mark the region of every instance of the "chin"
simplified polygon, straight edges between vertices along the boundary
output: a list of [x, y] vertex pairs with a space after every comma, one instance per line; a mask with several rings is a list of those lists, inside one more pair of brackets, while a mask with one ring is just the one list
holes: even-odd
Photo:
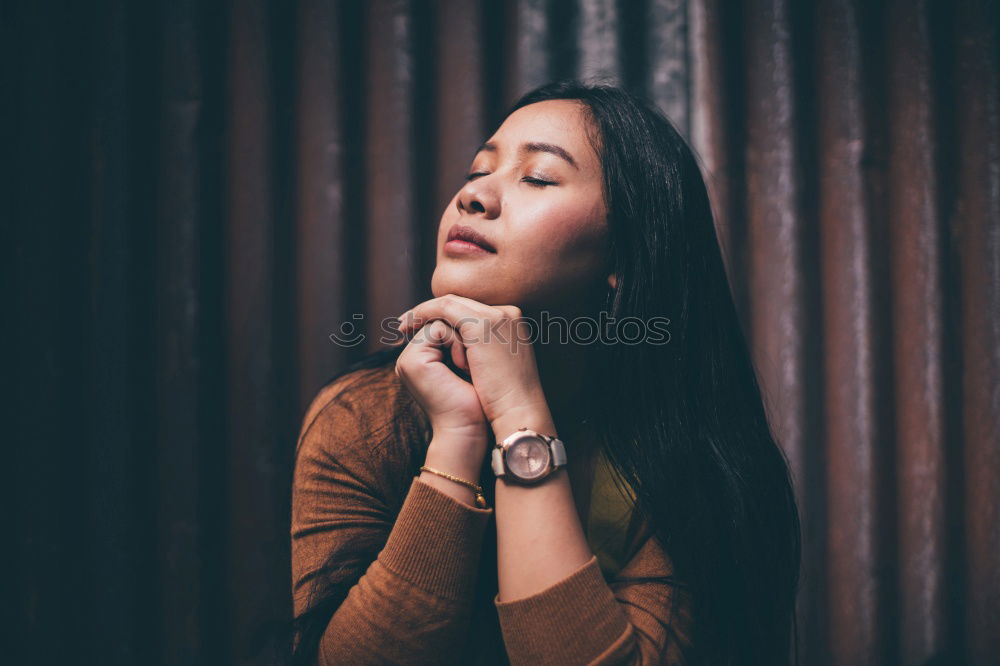
[[487, 275], [483, 275], [482, 271], [469, 267], [443, 266], [439, 264], [434, 271], [431, 282], [431, 290], [434, 297], [438, 297], [448, 294], [453, 294], [478, 301], [490, 305], [511, 304], [511, 300], [504, 294], [497, 291], [495, 281], [491, 281]]

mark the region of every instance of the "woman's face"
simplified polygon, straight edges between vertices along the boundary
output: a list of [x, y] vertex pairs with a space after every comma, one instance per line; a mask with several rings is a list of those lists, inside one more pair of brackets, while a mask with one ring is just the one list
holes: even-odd
[[[444, 210], [438, 233], [436, 267], [431, 281], [434, 297], [452, 293], [493, 305], [516, 305], [526, 312], [566, 312], [588, 307], [607, 290], [607, 225], [601, 166], [588, 137], [584, 108], [574, 100], [551, 100], [525, 106], [512, 113], [474, 156], [467, 181]], [[449, 238], [461, 226], [479, 233], [493, 251]]]

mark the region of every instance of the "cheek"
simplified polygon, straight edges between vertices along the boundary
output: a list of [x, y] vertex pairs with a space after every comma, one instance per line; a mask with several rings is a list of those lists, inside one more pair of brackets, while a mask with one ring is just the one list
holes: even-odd
[[577, 198], [541, 206], [526, 217], [518, 235], [520, 254], [530, 254], [552, 266], [557, 261], [566, 268], [584, 268], [602, 260], [606, 250], [607, 228], [602, 205]]

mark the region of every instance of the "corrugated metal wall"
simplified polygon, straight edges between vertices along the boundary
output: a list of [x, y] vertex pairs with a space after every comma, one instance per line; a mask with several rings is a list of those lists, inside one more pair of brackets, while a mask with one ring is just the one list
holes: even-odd
[[178, 0], [152, 6], [109, 0], [88, 5], [68, 1], [5, 3], [0, 11], [3, 87], [3, 268], [14, 313], [7, 318], [8, 505], [15, 565], [5, 578], [16, 663], [247, 663], [257, 625], [289, 613], [288, 503], [295, 432], [304, 406], [329, 374], [365, 349], [334, 346], [326, 336], [360, 312], [362, 330], [428, 296], [435, 225], [478, 143], [492, 131], [507, 103], [534, 85], [561, 76], [604, 76], [650, 94], [692, 142], [706, 166], [734, 288], [776, 426], [794, 469], [806, 537], [800, 623], [804, 665], [1000, 663], [1000, 22], [997, 2], [626, 0], [366, 2], [240, 0], [226, 6]]

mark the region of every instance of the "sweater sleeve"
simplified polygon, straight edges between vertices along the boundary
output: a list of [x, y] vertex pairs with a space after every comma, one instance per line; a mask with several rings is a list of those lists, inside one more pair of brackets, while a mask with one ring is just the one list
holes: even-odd
[[[372, 438], [360, 436], [354, 410], [333, 402], [323, 408], [304, 431], [298, 445], [292, 495], [292, 587], [295, 613], [297, 617], [319, 600], [310, 598], [311, 587], [319, 580], [357, 581], [329, 620], [319, 642], [318, 664], [436, 663], [459, 644], [469, 620], [483, 534], [493, 509], [480, 509], [461, 502], [414, 477], [396, 517], [385, 503], [384, 483], [366, 447], [372, 447]], [[374, 552], [384, 543], [374, 559], [356, 555], [359, 544], [362, 552]]]
[[596, 556], [565, 578], [528, 597], [501, 602], [498, 594], [494, 600], [511, 665], [587, 664], [604, 666], [634, 664], [665, 664], [676, 666], [688, 663], [685, 657], [690, 654], [691, 619], [689, 599], [685, 589], [663, 581], [638, 581], [629, 579], [669, 576], [672, 572], [671, 562], [655, 539], [651, 535], [623, 569], [606, 583]]

